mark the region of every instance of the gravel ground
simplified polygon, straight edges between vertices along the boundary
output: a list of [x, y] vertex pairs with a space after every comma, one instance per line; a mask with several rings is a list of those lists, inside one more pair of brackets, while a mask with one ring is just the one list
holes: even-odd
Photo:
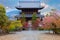
[[60, 35], [57, 35], [49, 34], [48, 31], [22, 31], [20, 32], [15, 32], [11, 34], [5, 35], [0, 36], [0, 40], [60, 40]]

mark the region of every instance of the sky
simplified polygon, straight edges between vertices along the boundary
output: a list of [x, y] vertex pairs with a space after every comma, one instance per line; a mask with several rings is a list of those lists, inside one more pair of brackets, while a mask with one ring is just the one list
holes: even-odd
[[[60, 0], [0, 0], [0, 4], [2, 4], [7, 7], [14, 8], [15, 8], [16, 5], [17, 7], [18, 2], [21, 1], [40, 1], [41, 3], [45, 3], [48, 7], [45, 9], [48, 10], [47, 8], [50, 8], [48, 9], [53, 8], [60, 10]], [[28, 6], [28, 5], [27, 4], [27, 6]]]
[[[41, 13], [44, 14], [44, 12], [48, 12], [49, 11], [53, 8], [59, 10], [60, 10], [60, 0], [4, 0], [0, 0], [0, 4], [4, 5], [6, 8], [8, 13], [9, 12], [17, 9], [14, 8], [18, 5], [18, 2], [21, 1], [40, 1], [42, 3], [39, 3], [45, 6], [45, 8], [41, 10]], [[26, 6], [28, 6], [27, 4]], [[15, 15], [15, 14], [14, 13], [14, 15]]]

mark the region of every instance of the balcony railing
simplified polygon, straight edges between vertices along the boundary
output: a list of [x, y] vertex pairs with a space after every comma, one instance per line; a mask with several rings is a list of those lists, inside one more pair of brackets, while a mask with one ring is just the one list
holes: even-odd
[[[25, 17], [32, 17], [32, 14], [25, 14]], [[37, 14], [36, 13], [36, 17], [41, 17], [43, 15]], [[18, 17], [23, 17], [21, 13]]]

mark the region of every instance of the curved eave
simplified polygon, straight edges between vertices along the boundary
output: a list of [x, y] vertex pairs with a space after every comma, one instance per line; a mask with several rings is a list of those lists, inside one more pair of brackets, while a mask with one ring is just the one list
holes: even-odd
[[35, 9], [33, 10], [37, 9], [35, 10], [40, 10], [44, 8], [45, 7], [37, 8], [23, 8], [17, 7], [15, 8], [19, 10], [28, 9]]

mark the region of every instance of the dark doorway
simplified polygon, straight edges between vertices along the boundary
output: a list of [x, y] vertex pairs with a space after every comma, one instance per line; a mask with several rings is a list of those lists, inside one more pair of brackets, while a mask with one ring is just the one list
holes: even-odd
[[32, 17], [26, 17], [26, 21], [32, 20]]

